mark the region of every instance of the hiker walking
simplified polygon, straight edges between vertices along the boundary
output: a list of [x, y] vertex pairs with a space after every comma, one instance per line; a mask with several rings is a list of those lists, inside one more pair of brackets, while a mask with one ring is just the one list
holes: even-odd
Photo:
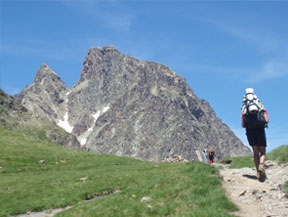
[[254, 155], [254, 161], [257, 173], [257, 179], [261, 182], [265, 180], [266, 176], [264, 167], [264, 163], [266, 158], [266, 147], [267, 145], [265, 131], [265, 127], [267, 127], [269, 120], [266, 109], [265, 109], [264, 105], [260, 103], [260, 101], [254, 93], [254, 88], [247, 88], [243, 97], [242, 113], [241, 118], [241, 124], [243, 128], [246, 128], [246, 135], [250, 146], [252, 147]]
[[210, 164], [214, 163], [215, 151], [213, 150], [209, 150], [208, 157], [209, 155], [209, 162]]
[[208, 164], [209, 160], [208, 162], [208, 149], [204, 149], [202, 153], [202, 156], [203, 162]]

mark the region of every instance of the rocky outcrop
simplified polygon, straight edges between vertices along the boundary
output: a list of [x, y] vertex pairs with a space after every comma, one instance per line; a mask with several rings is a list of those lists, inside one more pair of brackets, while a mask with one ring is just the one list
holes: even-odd
[[180, 155], [181, 156], [175, 155], [177, 156], [170, 156], [168, 157], [163, 160], [162, 161], [162, 162], [167, 163], [173, 163], [184, 162], [188, 162], [188, 160], [184, 158]]
[[233, 133], [216, 115], [214, 111], [205, 100], [199, 99], [187, 84], [184, 78], [162, 64], [139, 60], [121, 53], [116, 48], [111, 47], [95, 47], [90, 49], [84, 61], [79, 81], [69, 90], [57, 75], [47, 66], [42, 66], [38, 72], [32, 84], [23, 90], [19, 98], [22, 105], [35, 114], [54, 122], [77, 137], [83, 147], [95, 152], [109, 154], [134, 157], [154, 161], [161, 161], [170, 156], [180, 155], [189, 160], [198, 160], [196, 151], [206, 148], [216, 150], [216, 159], [229, 156], [240, 156], [249, 154], [250, 152]]
[[8, 129], [22, 131], [26, 133], [29, 133], [38, 139], [44, 139], [56, 144], [75, 149], [83, 149], [75, 136], [66, 132], [61, 128], [57, 126], [50, 122], [41, 119], [36, 117], [31, 113], [23, 106], [22, 106], [11, 96], [10, 96], [0, 89], [0, 126], [8, 128]]
[[20, 95], [16, 96], [16, 99], [21, 102], [21, 104], [34, 114], [37, 117], [53, 122], [58, 123], [65, 120], [66, 108], [65, 101], [67, 97], [68, 89], [66, 85], [56, 73], [47, 65], [43, 64], [38, 71], [34, 79], [33, 83], [25, 88]]

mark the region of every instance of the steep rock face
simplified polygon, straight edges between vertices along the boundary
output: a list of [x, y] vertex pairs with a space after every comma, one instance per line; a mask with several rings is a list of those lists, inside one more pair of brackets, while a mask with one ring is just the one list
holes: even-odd
[[[115, 154], [121, 156], [131, 156], [156, 161], [160, 161], [169, 156], [180, 155], [189, 160], [198, 159], [195, 152], [206, 148], [215, 149], [218, 157], [244, 155], [250, 152], [233, 133], [221, 120], [217, 118], [215, 112], [206, 101], [198, 99], [186, 82], [185, 79], [163, 65], [151, 62], [142, 62], [126, 56], [121, 62], [116, 63], [110, 62], [110, 70], [99, 70], [95, 77], [105, 80], [106, 74], [117, 74], [117, 80], [111, 76], [103, 89], [113, 89], [113, 86], [117, 86], [117, 92], [110, 91], [111, 95], [105, 104], [110, 104], [111, 108], [98, 119], [93, 131], [87, 141], [86, 146], [95, 151], [101, 153]], [[129, 73], [129, 79], [122, 79], [127, 77], [127, 70], [123, 70], [127, 65], [135, 67], [129, 70], [134, 74]], [[118, 64], [119, 69], [111, 73], [113, 69], [113, 64]], [[105, 54], [101, 53], [100, 56], [105, 59]], [[122, 86], [116, 84], [120, 79]], [[91, 70], [93, 73], [97, 72], [97, 69]]]
[[117, 98], [125, 93], [131, 84], [137, 80], [137, 67], [140, 63], [140, 61], [124, 55], [122, 54], [113, 47], [96, 48], [98, 47], [89, 49], [89, 52], [84, 61], [80, 79], [72, 89], [68, 97], [68, 105], [70, 117], [71, 117], [70, 121], [74, 127], [73, 132], [76, 135], [82, 137], [89, 128], [93, 127], [98, 116], [100, 115], [110, 108], [110, 104], [116, 100]]
[[[180, 155], [189, 160], [198, 160], [196, 152], [205, 148], [216, 150], [217, 158], [246, 155], [250, 152], [233, 133], [216, 115], [214, 111], [205, 100], [199, 99], [187, 84], [184, 78], [162, 64], [139, 60], [121, 53], [116, 48], [111, 47], [95, 47], [90, 49], [84, 61], [80, 78], [73, 88], [68, 90], [63, 82], [59, 79], [51, 79], [54, 75], [50, 73], [47, 80], [49, 88], [37, 79], [38, 73], [33, 83], [21, 93], [21, 103], [33, 112], [57, 123], [61, 117], [66, 126], [66, 130], [77, 136], [80, 143], [88, 149], [101, 153], [115, 154], [121, 156], [131, 156], [147, 160], [160, 161], [169, 156]], [[39, 82], [44, 91], [36, 93], [32, 87], [39, 86]], [[34, 94], [36, 100], [30, 100]], [[45, 91], [45, 97], [40, 95]], [[51, 95], [60, 97], [54, 99]], [[29, 95], [29, 104], [26, 102]], [[40, 107], [40, 112], [36, 110]]]
[[67, 117], [67, 95], [69, 94], [69, 90], [66, 85], [56, 73], [47, 65], [43, 64], [37, 73], [32, 84], [26, 87], [19, 96], [16, 97], [17, 100], [37, 117], [41, 117], [41, 118], [55, 123], [59, 126], [66, 129], [66, 131], [70, 133], [72, 130], [72, 128], [68, 122]]
[[24, 107], [19, 104], [12, 96], [10, 96], [0, 89], [0, 126], [13, 130], [22, 131], [26, 133], [29, 132], [37, 138], [40, 139], [46, 139], [55, 144], [61, 145], [67, 147], [75, 149], [83, 149], [75, 136], [70, 134], [66, 132], [61, 128], [50, 122], [41, 119], [36, 117], [31, 113]]

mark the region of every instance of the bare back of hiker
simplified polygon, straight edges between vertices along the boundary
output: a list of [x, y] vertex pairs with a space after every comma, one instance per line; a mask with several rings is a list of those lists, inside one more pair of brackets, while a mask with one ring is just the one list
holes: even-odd
[[267, 127], [269, 120], [267, 112], [264, 106], [257, 97], [254, 92], [253, 88], [247, 88], [243, 97], [242, 113], [241, 118], [241, 124], [243, 128], [246, 128], [246, 134], [249, 144], [252, 148], [254, 156], [254, 161], [257, 173], [257, 179], [262, 182], [265, 181], [266, 177], [265, 171], [264, 164], [266, 157], [266, 148], [267, 144], [266, 140], [265, 127]]

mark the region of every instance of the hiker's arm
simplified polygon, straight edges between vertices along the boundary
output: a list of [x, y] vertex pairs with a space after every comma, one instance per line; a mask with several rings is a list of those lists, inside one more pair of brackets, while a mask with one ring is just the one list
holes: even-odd
[[247, 111], [246, 108], [245, 104], [243, 104], [241, 110], [241, 124], [242, 128], [243, 128], [247, 127], [245, 126], [244, 115], [246, 112]]
[[269, 120], [267, 111], [265, 109], [264, 114], [264, 115], [266, 123], [269, 123]]
[[[245, 128], [245, 125], [243, 113], [241, 115], [241, 124], [242, 128]], [[265, 119], [266, 121], [266, 118]]]

